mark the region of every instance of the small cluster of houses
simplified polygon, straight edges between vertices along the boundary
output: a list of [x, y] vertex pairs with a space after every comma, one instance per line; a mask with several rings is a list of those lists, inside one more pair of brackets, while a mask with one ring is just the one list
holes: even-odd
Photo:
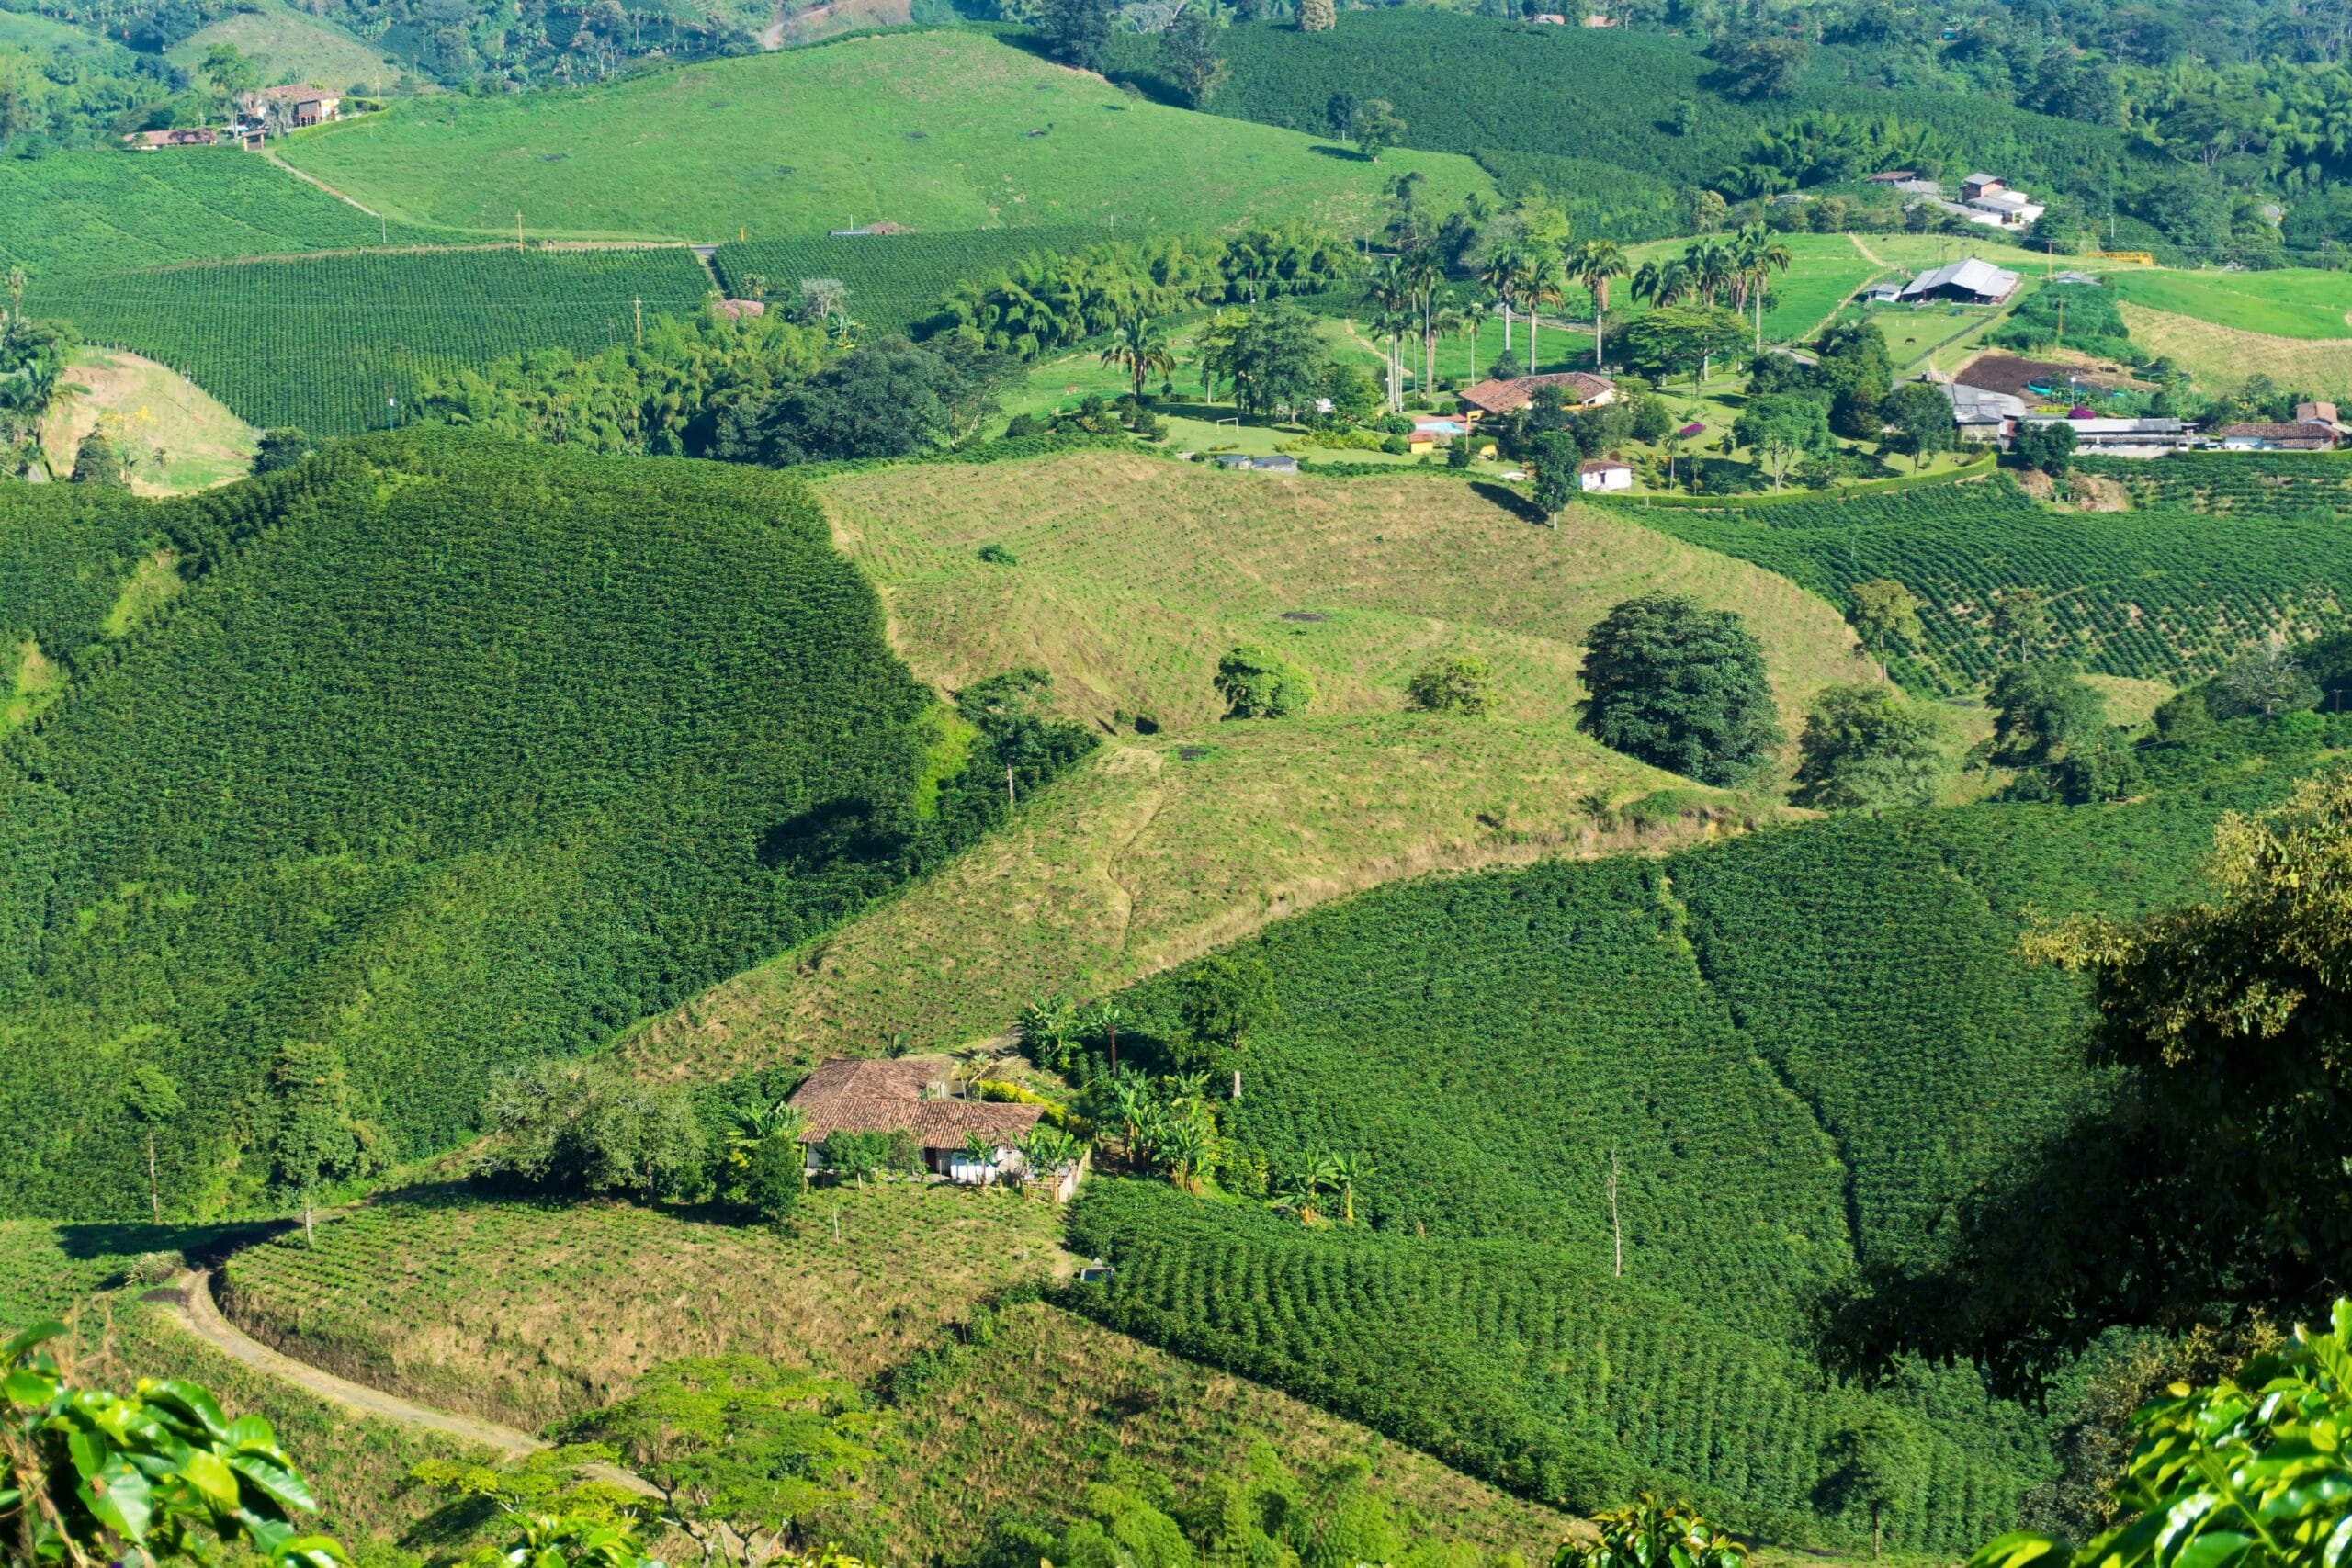
[[2116, 389], [2109, 381], [2068, 366], [1991, 354], [1959, 371], [1943, 389], [1951, 400], [1962, 440], [2008, 448], [2020, 428], [2063, 423], [2075, 431], [2077, 451], [2098, 455], [2146, 457], [2184, 450], [2324, 452], [2335, 449], [2352, 431], [2341, 422], [2335, 403], [2313, 400], [2296, 404], [2291, 421], [2280, 423], [2227, 423], [2201, 428], [2193, 422], [2169, 417], [2102, 416], [2096, 406]]
[[801, 1141], [810, 1172], [825, 1169], [821, 1145], [832, 1133], [907, 1134], [920, 1149], [926, 1170], [959, 1184], [985, 1186], [1024, 1175], [1058, 1201], [1072, 1197], [1085, 1168], [1082, 1159], [1051, 1171], [1028, 1172], [1017, 1146], [1046, 1115], [1040, 1105], [949, 1098], [949, 1080], [939, 1066], [920, 1060], [841, 1059], [821, 1064], [795, 1091], [788, 1101], [802, 1116]]
[[2007, 231], [2028, 230], [2047, 209], [1997, 176], [1981, 172], [1969, 175], [1961, 184], [1958, 202], [1945, 197], [1940, 181], [1920, 177], [1912, 170], [1890, 170], [1869, 175], [1866, 183], [1887, 186], [1917, 199], [1917, 203], [1946, 211], [1974, 224]]
[[222, 127], [200, 127], [132, 132], [122, 139], [134, 152], [238, 143], [249, 151], [260, 150], [267, 133], [287, 129], [299, 129], [341, 119], [343, 95], [300, 84], [266, 88], [240, 96], [237, 117]]

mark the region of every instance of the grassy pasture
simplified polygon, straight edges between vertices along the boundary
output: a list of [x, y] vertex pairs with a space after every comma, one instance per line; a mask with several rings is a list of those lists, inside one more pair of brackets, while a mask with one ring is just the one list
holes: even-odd
[[487, 1200], [460, 1190], [428, 1189], [390, 1197], [322, 1227], [314, 1251], [297, 1235], [246, 1249], [230, 1260], [222, 1274], [229, 1312], [246, 1332], [354, 1381], [529, 1428], [622, 1397], [650, 1364], [684, 1356], [741, 1351], [868, 1377], [922, 1348], [989, 1290], [1053, 1270], [1060, 1218], [1052, 1205], [1005, 1193], [889, 1186], [816, 1194], [794, 1232], [702, 1222], [687, 1214], [620, 1202], [539, 1203]]
[[1410, 169], [1430, 176], [1429, 199], [1446, 207], [1492, 182], [1466, 157], [1398, 152], [1375, 164], [1300, 134], [1163, 107], [976, 32], [938, 31], [862, 37], [820, 48], [707, 63], [589, 90], [491, 100], [432, 99], [288, 139], [286, 159], [381, 209], [459, 229], [511, 233], [519, 211], [526, 230], [578, 236], [659, 236], [703, 241], [803, 238], [883, 219], [928, 231], [1069, 223], [1222, 228], [1252, 219], [1305, 218], [1356, 231], [1374, 215], [1385, 182]]
[[647, 313], [684, 313], [699, 307], [711, 279], [688, 250], [673, 246], [615, 251], [514, 251], [503, 248], [377, 253], [166, 269], [39, 286], [28, 295], [28, 309], [69, 321], [89, 340], [123, 346], [187, 374], [254, 426], [299, 425], [320, 434], [350, 434], [382, 426], [407, 400], [420, 369], [481, 362], [539, 346], [596, 351], [630, 337], [637, 300]]
[[92, 429], [103, 427], [130, 465], [133, 491], [145, 495], [168, 495], [210, 487], [245, 477], [254, 450], [255, 431], [199, 386], [149, 359], [123, 351], [86, 347], [77, 351], [68, 382], [85, 389], [84, 395], [57, 404], [43, 429], [42, 443], [52, 474], [62, 477], [71, 472], [77, 445]]
[[2138, 306], [2235, 331], [2281, 338], [2339, 341], [2352, 336], [2352, 275], [2312, 269], [2285, 269], [2257, 272], [2195, 272], [2128, 268], [2112, 272], [2109, 284], [2121, 299]]
[[[1790, 269], [1773, 273], [1770, 288], [1776, 299], [1762, 319], [1766, 341], [1786, 341], [1810, 335], [1856, 290], [1888, 266], [1872, 259], [1848, 235], [1798, 233], [1779, 236], [1792, 256]], [[1635, 264], [1679, 254], [1691, 242], [1679, 238], [1627, 248], [1628, 258]], [[1611, 326], [1633, 319], [1642, 309], [1632, 301], [1624, 279], [1619, 279], [1611, 290]]]
[[2127, 297], [2119, 306], [2136, 343], [2172, 360], [2209, 390], [2235, 387], [2257, 370], [2279, 385], [2336, 399], [2352, 398], [2352, 329], [2334, 340], [2266, 335], [2144, 307]]
[[[1124, 733], [996, 836], [813, 951], [791, 953], [728, 981], [645, 1029], [632, 1047], [649, 1066], [729, 1066], [782, 1060], [903, 1032], [910, 1044], [945, 1043], [1001, 1030], [1030, 994], [1060, 987], [1094, 993], [1299, 909], [1403, 874], [1603, 849], [1578, 801], [1589, 793], [1623, 800], [1677, 782], [1592, 744], [1572, 728], [1579, 639], [1612, 602], [1657, 585], [1746, 613], [1792, 707], [1826, 681], [1868, 677], [1842, 621], [1786, 581], [1600, 512], [1573, 511], [1557, 532], [1534, 527], [1462, 481], [1413, 475], [1341, 482], [1214, 471], [1138, 454], [1094, 453], [977, 469], [899, 468], [829, 480], [821, 491], [840, 544], [884, 589], [897, 646], [920, 676], [948, 687], [1015, 663], [1045, 665], [1071, 715], [1109, 726], [1119, 710], [1156, 717], [1159, 734]], [[1221, 724], [1210, 681], [1218, 656], [1241, 640], [1266, 641], [1310, 669], [1320, 689], [1315, 712], [1276, 724]], [[1501, 715], [1477, 723], [1405, 713], [1402, 686], [1425, 658], [1457, 649], [1483, 653], [1497, 670]], [[981, 543], [1001, 543], [1020, 563], [1008, 569], [976, 559]]]

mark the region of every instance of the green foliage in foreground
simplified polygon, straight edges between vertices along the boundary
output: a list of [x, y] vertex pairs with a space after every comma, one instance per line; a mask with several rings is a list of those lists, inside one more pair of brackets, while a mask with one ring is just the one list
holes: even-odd
[[266, 1420], [251, 1415], [231, 1421], [209, 1390], [183, 1379], [142, 1380], [130, 1397], [74, 1385], [41, 1345], [64, 1338], [64, 1325], [52, 1320], [20, 1330], [0, 1343], [0, 1538], [9, 1540], [11, 1559], [28, 1563], [106, 1560], [207, 1562], [224, 1546], [245, 1546], [283, 1568], [326, 1568], [349, 1559], [332, 1537], [300, 1531], [297, 1517], [317, 1512], [317, 1503]]
[[[2006, 478], [1839, 501], [1826, 498], [1723, 512], [1657, 508], [1627, 512], [1647, 526], [1778, 571], [1845, 608], [1856, 583], [1891, 577], [1918, 596], [1925, 643], [1889, 648], [1894, 676], [1915, 689], [1941, 694], [1977, 689], [2016, 649], [1995, 632], [1993, 610], [2002, 592], [2023, 587], [2038, 592], [2056, 627], [2051, 651], [2069, 653], [2089, 672], [2150, 678], [2212, 673], [2278, 626], [2304, 636], [2352, 621], [2352, 533], [2329, 513], [2249, 513], [2221, 519], [2184, 511], [2063, 514], [2033, 502]], [[2166, 457], [2143, 466], [2162, 471], [2179, 459]]]
[[419, 378], [533, 349], [560, 348], [584, 354], [634, 342], [639, 307], [646, 317], [691, 314], [710, 289], [709, 276], [684, 247], [614, 252], [478, 250], [355, 255], [185, 268], [39, 284], [26, 295], [28, 310], [71, 321], [86, 340], [128, 348], [186, 373], [248, 423], [259, 426], [298, 426], [319, 434], [351, 434], [405, 420]]
[[2202, 1389], [2177, 1382], [2132, 1418], [2140, 1438], [2114, 1491], [2124, 1517], [2077, 1551], [2047, 1536], [2016, 1532], [1989, 1542], [1970, 1560], [1969, 1568], [2336, 1568], [2352, 1536], [2352, 1461], [2346, 1461], [2344, 1435], [2352, 1423], [2352, 1302], [2338, 1298], [2325, 1331], [2299, 1325], [2291, 1344], [2256, 1357], [2233, 1376]]
[[1055, 1527], [1001, 1518], [971, 1560], [972, 1568], [1028, 1568], [1042, 1559], [1069, 1568], [1191, 1568], [1201, 1562], [1256, 1565], [1260, 1568], [1355, 1568], [1362, 1563], [1394, 1563], [1399, 1568], [1480, 1568], [1477, 1551], [1428, 1533], [1372, 1486], [1368, 1462], [1352, 1457], [1299, 1476], [1264, 1441], [1256, 1441], [1187, 1495], [1181, 1495], [1167, 1476], [1127, 1464], [1114, 1469], [1114, 1479], [1087, 1485], [1078, 1510]]
[[[1118, 1265], [1109, 1289], [1075, 1299], [1107, 1324], [1286, 1388], [1530, 1495], [1597, 1507], [1646, 1483], [1776, 1539], [1868, 1539], [1860, 1491], [1819, 1488], [1848, 1464], [1849, 1434], [1876, 1410], [1901, 1411], [1928, 1453], [1919, 1485], [1878, 1506], [1893, 1545], [1951, 1551], [2012, 1525], [2019, 1499], [2052, 1464], [2039, 1416], [1989, 1396], [1965, 1368], [1902, 1361], [1870, 1397], [1834, 1382], [1811, 1359], [1813, 1304], [1862, 1269], [1938, 1258], [1946, 1207], [2100, 1101], [2102, 1081], [2082, 1057], [2080, 989], [2017, 953], [2029, 910], [2133, 915], [2189, 897], [2217, 816], [2271, 803], [2338, 732], [2285, 721], [2221, 727], [2209, 751], [2152, 758], [2146, 797], [2129, 807], [1996, 806], [1837, 818], [1648, 861], [1575, 863], [1398, 886], [1280, 923], [1235, 951], [1268, 965], [1282, 1008], [1242, 1049], [1245, 1097], [1220, 1108], [1235, 1166], [1263, 1162], [1279, 1186], [1332, 1149], [1366, 1158], [1354, 1228], [1323, 1228], [1138, 1183], [1101, 1183], [1079, 1201], [1075, 1244]], [[1132, 992], [1132, 1039], [1183, 1039], [1180, 978], [1170, 976]], [[1615, 1226], [1623, 1230], [1624, 1275], [1613, 1273]]]
[[332, 1043], [348, 1066], [353, 1116], [382, 1130], [388, 1158], [442, 1145], [469, 1129], [492, 1066], [593, 1047], [647, 1013], [819, 932], [1003, 817], [1008, 762], [1025, 798], [1071, 755], [1050, 747], [1001, 759], [989, 739], [950, 748], [933, 703], [889, 652], [873, 591], [832, 549], [820, 512], [793, 480], [748, 468], [587, 457], [443, 431], [358, 442], [272, 478], [148, 511], [195, 580], [159, 623], [94, 663], [40, 722], [0, 745], [0, 1188], [13, 1209], [94, 1216], [146, 1213], [144, 1134], [119, 1096], [123, 1073], [143, 1063], [173, 1077], [187, 1110], [157, 1138], [165, 1213], [209, 1214], [258, 1203], [274, 1110], [257, 1092], [284, 1041]]

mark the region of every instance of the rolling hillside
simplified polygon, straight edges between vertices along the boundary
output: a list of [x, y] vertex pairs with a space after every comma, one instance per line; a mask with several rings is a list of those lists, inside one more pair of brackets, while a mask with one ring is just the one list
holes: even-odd
[[[1109, 1289], [1078, 1296], [1104, 1323], [1291, 1391], [1534, 1495], [1591, 1506], [1643, 1486], [1684, 1495], [1778, 1540], [1838, 1539], [1853, 1526], [1818, 1505], [1838, 1434], [1878, 1399], [1909, 1409], [1935, 1453], [1900, 1518], [1905, 1549], [1947, 1553], [2011, 1525], [2023, 1493], [2052, 1463], [2036, 1415], [1991, 1396], [1968, 1368], [1899, 1364], [1869, 1393], [1824, 1379], [1811, 1359], [1814, 1305], [1862, 1266], [1932, 1257], [1942, 1206], [2064, 1129], [2101, 1091], [2081, 1055], [2079, 995], [2071, 980], [2022, 967], [2014, 946], [2029, 910], [2134, 912], [2189, 897], [2219, 813], [2267, 804], [2346, 731], [2312, 725], [2247, 736], [2253, 753], [2179, 758], [2165, 786], [2125, 808], [1981, 807], [1781, 828], [1655, 861], [1567, 863], [1401, 885], [1270, 927], [1235, 951], [1269, 967], [1280, 1012], [1243, 1047], [1245, 1096], [1226, 1111], [1243, 1158], [1265, 1161], [1277, 1182], [1329, 1153], [1363, 1157], [1354, 1224], [1322, 1228], [1133, 1180], [1100, 1184], [1080, 1201], [1073, 1240], [1118, 1266]], [[1171, 1037], [1176, 986], [1160, 978], [1130, 992], [1135, 1037]]]
[[488, 100], [435, 99], [304, 134], [287, 142], [285, 158], [379, 209], [413, 221], [510, 234], [517, 220], [540, 234], [702, 240], [802, 238], [882, 220], [925, 231], [1083, 223], [1107, 231], [1159, 225], [1216, 230], [1255, 219], [1310, 219], [1353, 233], [1368, 222], [1385, 180], [1411, 169], [1430, 176], [1429, 199], [1448, 205], [1491, 182], [1465, 158], [1400, 152], [1375, 165], [1298, 134], [1163, 107], [976, 32], [939, 31], [865, 37], [803, 51], [702, 64], [590, 90]]
[[[465, 1131], [492, 1063], [595, 1044], [632, 1020], [821, 931], [984, 820], [1000, 784], [915, 816], [932, 700], [888, 651], [873, 591], [832, 549], [798, 485], [757, 469], [597, 459], [442, 434], [379, 439], [279, 477], [92, 525], [85, 550], [100, 570], [94, 590], [33, 598], [10, 615], [72, 649], [110, 614], [129, 542], [152, 529], [175, 546], [187, 587], [160, 619], [76, 665], [76, 683], [0, 750], [0, 1188], [10, 1209], [97, 1217], [146, 1207], [145, 1174], [102, 1062], [147, 1062], [178, 1079], [191, 1110], [163, 1140], [164, 1201], [184, 1216], [247, 1205], [268, 1173], [249, 1151], [269, 1128], [256, 1092], [282, 1040], [335, 1045], [389, 1156], [435, 1148]], [[875, 835], [834, 849], [804, 813], [859, 811]]]
[[[973, 468], [896, 468], [826, 480], [821, 492], [837, 538], [885, 593], [895, 644], [922, 678], [951, 688], [988, 671], [1031, 662], [1053, 671], [1064, 710], [1122, 733], [994, 840], [813, 949], [732, 979], [643, 1032], [631, 1049], [664, 1069], [740, 1067], [895, 1034], [927, 1046], [997, 1032], [1030, 997], [1062, 988], [1092, 994], [1301, 908], [1402, 874], [1629, 846], [1634, 836], [1597, 829], [1584, 797], [1622, 802], [1683, 784], [1593, 744], [1572, 728], [1580, 637], [1614, 602], [1657, 585], [1747, 615], [1792, 711], [1820, 683], [1871, 674], [1834, 612], [1779, 579], [1592, 510], [1573, 513], [1557, 532], [1534, 527], [1471, 484], [1423, 475], [1336, 481], [1216, 471], [1142, 454], [1091, 453]], [[1241, 640], [1266, 640], [1311, 671], [1320, 695], [1306, 716], [1271, 723], [1221, 723], [1211, 681], [1218, 657]], [[1404, 712], [1404, 683], [1429, 655], [1459, 649], [1489, 658], [1502, 695], [1499, 717], [1470, 721]], [[977, 558], [989, 542], [1012, 553], [1009, 568]], [[1156, 733], [1135, 733], [1135, 714], [1154, 718]]]

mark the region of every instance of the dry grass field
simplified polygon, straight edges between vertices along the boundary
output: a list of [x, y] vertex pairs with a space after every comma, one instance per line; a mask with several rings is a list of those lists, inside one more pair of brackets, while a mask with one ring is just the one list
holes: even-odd
[[2257, 370], [2282, 387], [2333, 398], [2352, 398], [2352, 335], [2335, 340], [2277, 336], [2219, 325], [2133, 304], [2127, 299], [2118, 305], [2134, 340], [2153, 353], [2169, 357], [2210, 391], [2233, 388]]
[[125, 457], [135, 493], [169, 496], [229, 482], [249, 473], [257, 433], [209, 393], [163, 365], [125, 351], [87, 346], [77, 351], [66, 382], [84, 389], [78, 395], [60, 400], [42, 428], [42, 446], [51, 471], [61, 479], [72, 472], [77, 445], [93, 428], [103, 428]]

